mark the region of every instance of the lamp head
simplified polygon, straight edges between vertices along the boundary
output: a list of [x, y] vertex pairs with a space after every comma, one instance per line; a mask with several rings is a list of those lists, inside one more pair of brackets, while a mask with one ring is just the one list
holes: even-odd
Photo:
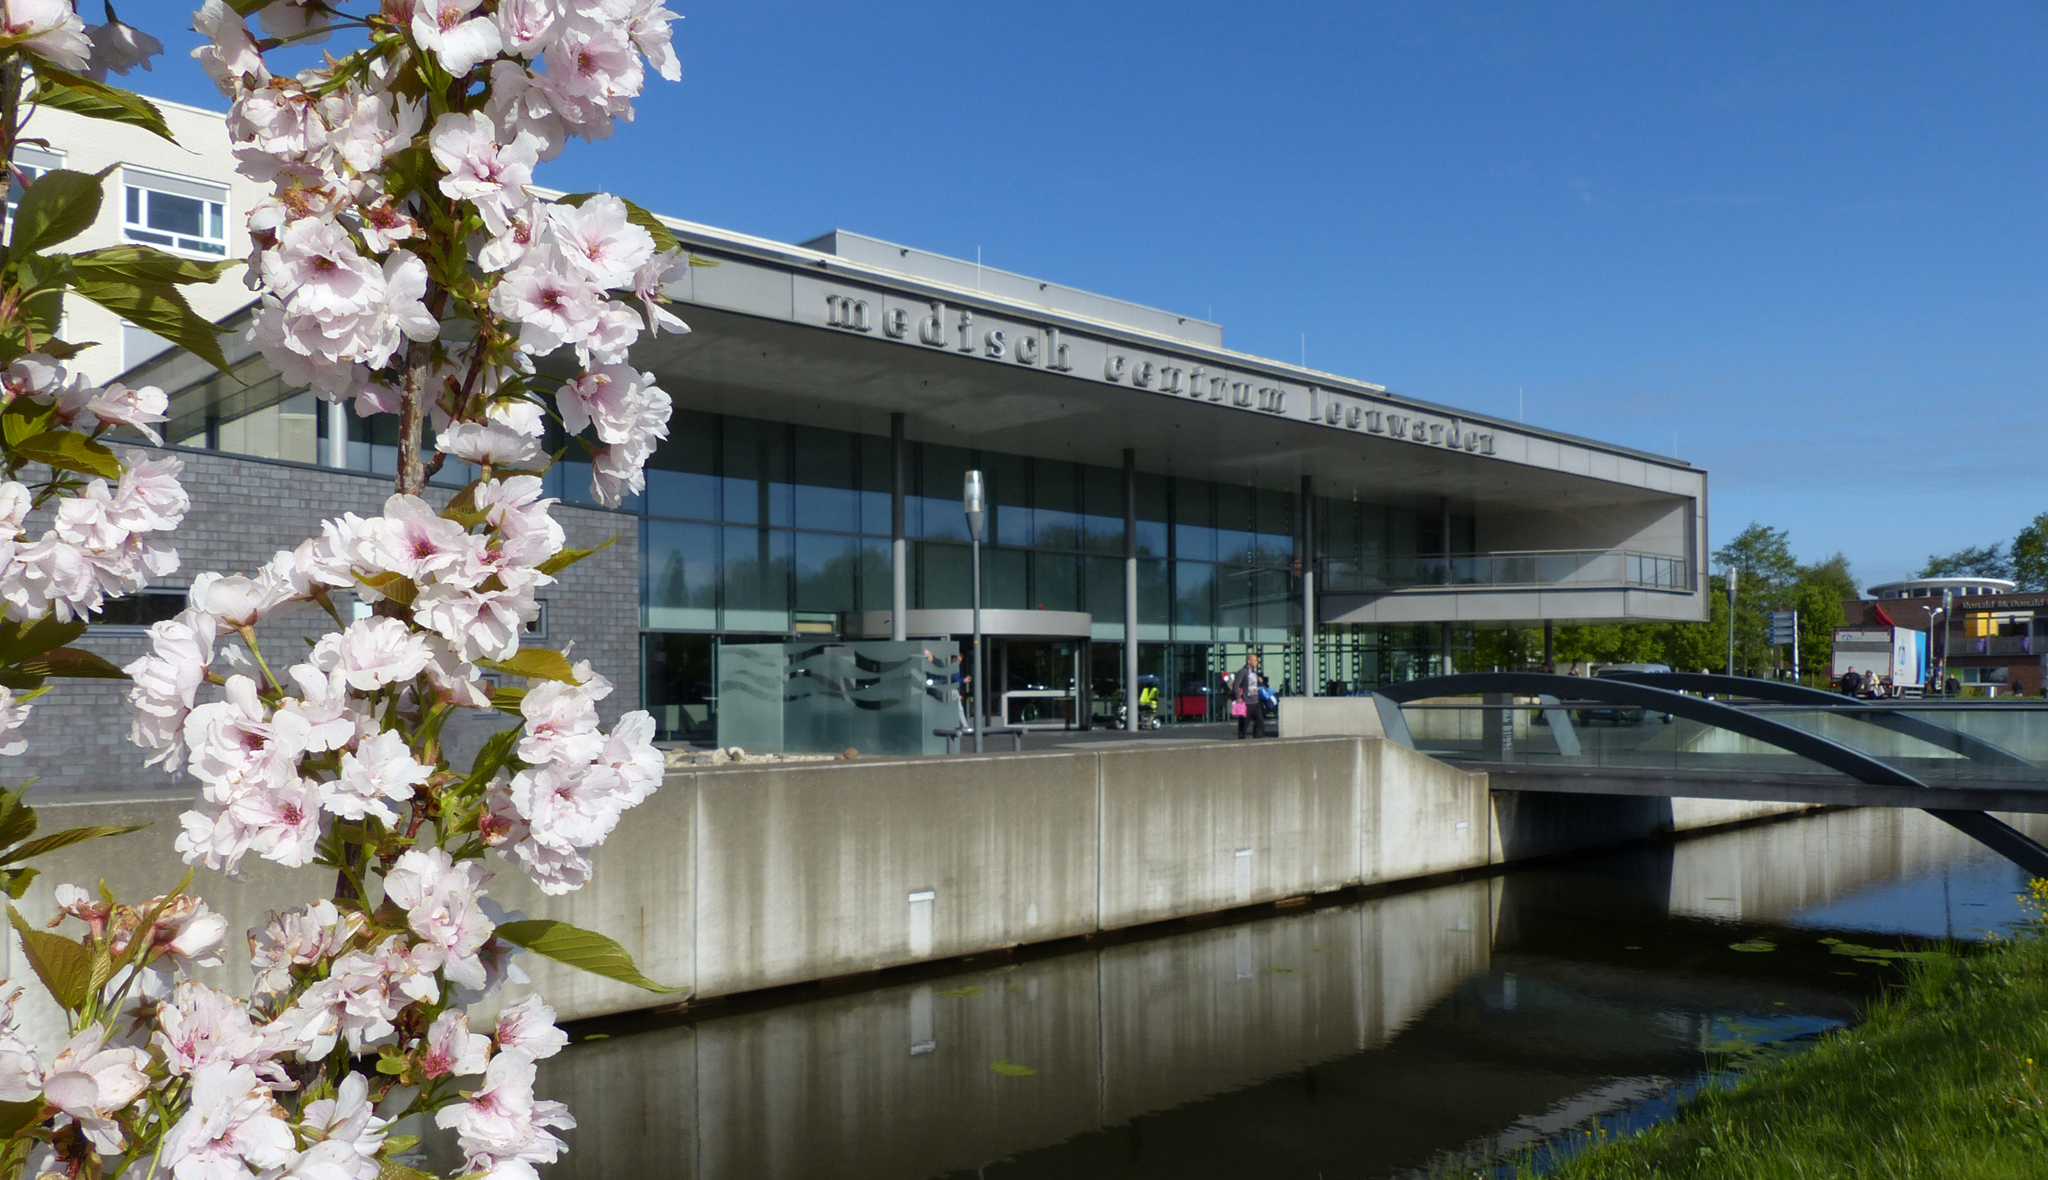
[[963, 487], [963, 504], [968, 525], [972, 539], [977, 542], [982, 541], [986, 510], [985, 493], [982, 472], [977, 469], [965, 472]]

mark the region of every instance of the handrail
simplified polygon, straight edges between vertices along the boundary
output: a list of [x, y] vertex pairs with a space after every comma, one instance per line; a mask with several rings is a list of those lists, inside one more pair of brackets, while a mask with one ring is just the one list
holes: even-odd
[[1756, 700], [1793, 705], [1810, 705], [1844, 713], [1887, 731], [1910, 737], [1988, 765], [2035, 767], [2035, 762], [1986, 740], [1906, 714], [1873, 711], [1867, 714], [1856, 712], [1852, 707], [1868, 708], [1858, 698], [1780, 681], [1706, 673], [1619, 672], [1595, 679], [1630, 682], [1683, 691], [1740, 695]]
[[[1593, 678], [1526, 672], [1467, 673], [1383, 685], [1377, 693], [1393, 702], [1470, 694], [1581, 695], [1611, 704], [1639, 707], [1715, 726], [1783, 749], [1870, 785], [1918, 788], [1935, 797], [1941, 792], [1900, 769], [1827, 738], [1730, 705], [1617, 676]], [[2048, 847], [1985, 812], [1928, 806], [1924, 810], [2003, 855], [2034, 876], [2048, 877]], [[1697, 677], [1715, 681], [1747, 681], [1752, 687], [1769, 685], [1830, 697], [1835, 696], [1795, 685], [1703, 674], [1666, 673], [1648, 675]]]

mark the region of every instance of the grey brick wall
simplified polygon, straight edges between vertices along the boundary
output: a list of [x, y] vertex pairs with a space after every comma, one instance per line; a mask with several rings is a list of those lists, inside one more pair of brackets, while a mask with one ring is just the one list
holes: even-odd
[[[347, 512], [374, 514], [392, 490], [389, 477], [181, 449], [192, 509], [173, 541], [181, 555], [181, 570], [160, 584], [182, 586], [201, 571], [251, 572], [278, 551], [317, 533], [320, 521]], [[638, 597], [638, 525], [633, 516], [559, 505], [555, 511], [573, 548], [591, 548], [617, 533], [613, 546], [565, 570], [542, 593], [548, 612], [547, 636], [530, 642], [558, 648], [573, 643], [572, 658], [588, 659], [616, 688], [600, 708], [608, 725], [620, 713], [639, 707]], [[25, 732], [29, 751], [0, 768], [9, 785], [31, 775], [39, 776], [37, 792], [130, 792], [192, 787], [191, 779], [144, 767], [142, 753], [127, 742], [128, 720], [123, 681], [55, 681], [53, 690], [38, 700]], [[258, 629], [265, 657], [279, 674], [305, 650], [307, 640], [332, 628], [332, 621], [316, 607], [305, 607]], [[147, 640], [138, 630], [101, 629], [81, 642], [120, 665], [142, 653]], [[461, 757], [500, 723], [467, 714], [449, 726], [449, 740]], [[445, 503], [450, 491], [430, 490], [429, 499]]]

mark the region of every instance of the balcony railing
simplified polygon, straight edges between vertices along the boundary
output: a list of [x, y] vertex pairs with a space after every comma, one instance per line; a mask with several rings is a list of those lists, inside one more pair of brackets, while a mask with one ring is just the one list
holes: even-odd
[[[1951, 632], [1949, 655], [2025, 655], [2034, 654], [2037, 643], [2037, 636], [2011, 636], [1971, 637]], [[2043, 650], [2048, 650], [2048, 637], [2043, 637], [2040, 642]]]
[[1362, 560], [1327, 560], [1321, 563], [1322, 590], [1329, 593], [1375, 593], [1434, 587], [1636, 587], [1683, 591], [1691, 589], [1689, 562], [1684, 558], [1614, 550], [1562, 550], [1414, 556]]

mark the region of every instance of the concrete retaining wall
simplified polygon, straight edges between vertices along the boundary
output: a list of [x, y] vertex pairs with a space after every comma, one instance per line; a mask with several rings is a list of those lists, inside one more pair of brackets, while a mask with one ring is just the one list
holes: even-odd
[[[1309, 737], [1282, 741], [1109, 744], [1090, 750], [675, 771], [651, 800], [630, 814], [598, 854], [593, 884], [569, 896], [545, 898], [512, 866], [491, 860], [493, 894], [509, 909], [571, 922], [618, 938], [649, 976], [706, 998], [1115, 929], [1364, 884], [1406, 880], [1671, 831], [1678, 825], [1672, 802], [1488, 792], [1487, 780], [1379, 737]], [[152, 823], [150, 832], [76, 846], [51, 856], [21, 908], [34, 921], [50, 916], [55, 883], [107, 881], [123, 899], [142, 900], [183, 873], [170, 847], [182, 799], [46, 806], [46, 829], [88, 822]], [[239, 929], [327, 891], [321, 873], [290, 873], [253, 859], [246, 883], [205, 875], [195, 887]], [[658, 1006], [662, 998], [525, 955], [519, 960], [566, 1019]], [[240, 992], [249, 984], [247, 961], [238, 955], [213, 981]], [[1748, 817], [1744, 805], [1715, 805], [1730, 819]], [[1721, 822], [1687, 804], [1688, 823]]]

